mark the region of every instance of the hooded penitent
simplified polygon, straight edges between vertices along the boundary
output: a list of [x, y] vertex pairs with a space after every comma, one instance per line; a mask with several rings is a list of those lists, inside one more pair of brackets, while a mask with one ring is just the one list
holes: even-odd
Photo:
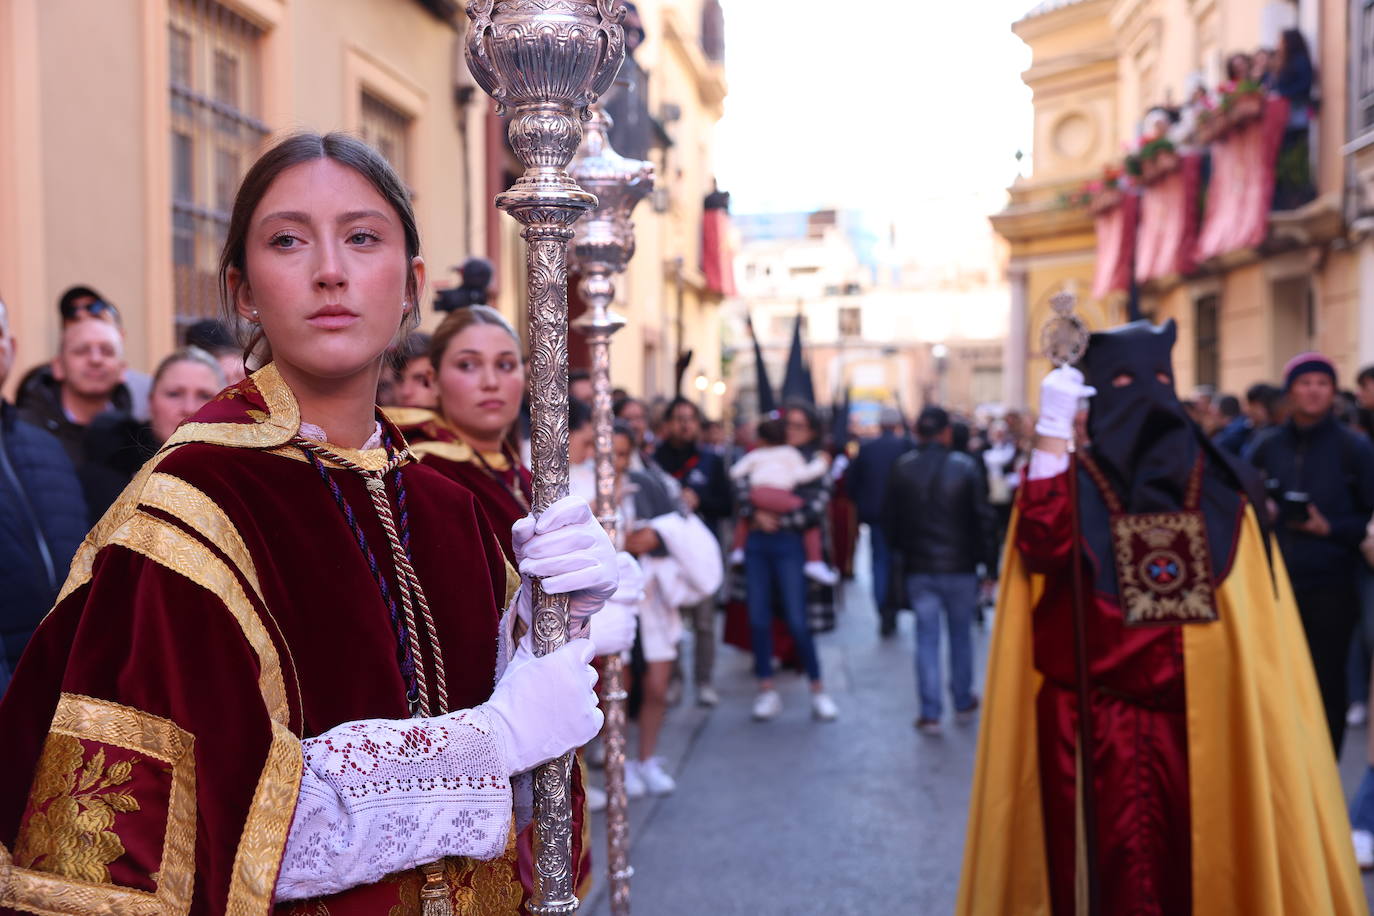
[[[1079, 464], [1076, 505], [1069, 473], [1028, 478], [1019, 489], [999, 586], [970, 806], [958, 916], [1028, 913], [1063, 916], [1084, 912], [1087, 863], [1096, 865], [1102, 912], [1172, 916], [1325, 914], [1347, 916], [1366, 912], [1334, 759], [1326, 747], [1325, 718], [1288, 578], [1252, 506], [1263, 504], [1255, 476], [1213, 447], [1187, 416], [1173, 389], [1170, 353], [1176, 330], [1139, 322], [1093, 336], [1081, 366], [1096, 391], [1088, 418], [1091, 443]], [[1090, 768], [1096, 819], [1094, 857], [1084, 855], [1085, 765], [1079, 752], [1079, 671], [1087, 671], [1094, 749]], [[1211, 571], [1185, 579], [1157, 562], [1166, 551], [1188, 568], [1202, 553], [1196, 535], [1201, 512]], [[1206, 608], [1189, 600], [1186, 614], [1156, 612], [1200, 582], [1211, 585]], [[1123, 533], [1138, 536], [1151, 550], [1121, 550]], [[1189, 497], [1190, 477], [1201, 467], [1200, 505]], [[1074, 649], [1074, 629], [1084, 630], [1082, 669]], [[1093, 588], [1075, 588], [1078, 568], [1094, 577]], [[1075, 512], [1082, 543], [1081, 567], [1073, 547]]]

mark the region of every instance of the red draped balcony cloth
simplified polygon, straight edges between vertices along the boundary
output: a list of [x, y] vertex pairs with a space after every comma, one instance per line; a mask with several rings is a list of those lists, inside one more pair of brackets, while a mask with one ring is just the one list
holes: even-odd
[[1198, 230], [1198, 199], [1201, 171], [1201, 156], [1195, 152], [1180, 155], [1177, 163], [1168, 173], [1146, 185], [1141, 194], [1140, 214], [1135, 251], [1135, 279], [1142, 283], [1153, 278], [1186, 273], [1194, 267]]
[[1212, 168], [1205, 215], [1198, 240], [1197, 259], [1201, 261], [1234, 251], [1258, 246], [1266, 238], [1274, 190], [1277, 159], [1289, 115], [1289, 102], [1281, 97], [1267, 97], [1259, 117], [1232, 129], [1211, 144]]
[[1127, 290], [1130, 286], [1132, 261], [1136, 236], [1139, 199], [1134, 192], [1119, 193], [1111, 205], [1096, 209], [1095, 227], [1096, 233], [1096, 264], [1092, 292], [1093, 298], [1100, 299], [1115, 291]]
[[737, 292], [733, 270], [734, 254], [731, 238], [729, 213], [726, 209], [708, 206], [704, 211], [702, 227], [702, 267], [708, 289], [726, 297], [736, 296]]

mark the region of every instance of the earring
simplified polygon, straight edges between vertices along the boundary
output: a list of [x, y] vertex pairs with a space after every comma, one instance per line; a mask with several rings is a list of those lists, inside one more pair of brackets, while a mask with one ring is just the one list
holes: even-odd
[[252, 318], [255, 322], [259, 317], [259, 310], [253, 308], [252, 313]]

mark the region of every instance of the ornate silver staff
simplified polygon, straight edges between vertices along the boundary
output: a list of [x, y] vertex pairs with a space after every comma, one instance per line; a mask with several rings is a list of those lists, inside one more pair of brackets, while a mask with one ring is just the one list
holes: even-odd
[[[1078, 762], [1081, 788], [1080, 827], [1082, 854], [1078, 859], [1081, 872], [1075, 891], [1086, 896], [1078, 902], [1078, 912], [1094, 916], [1100, 913], [1100, 890], [1097, 843], [1096, 794], [1093, 767], [1095, 752], [1087, 642], [1086, 601], [1082, 576], [1084, 563], [1078, 488], [1078, 464], [1075, 441], [1069, 439], [1070, 465], [1068, 479], [1068, 494], [1071, 516], [1071, 562], [1076, 692], [1078, 707]], [[1064, 289], [1049, 300], [1054, 316], [1047, 320], [1041, 331], [1042, 353], [1057, 367], [1071, 366], [1080, 361], [1087, 352], [1090, 336], [1088, 328], [1075, 312], [1077, 299], [1072, 289]]]
[[[567, 245], [578, 217], [598, 204], [594, 196], [581, 189], [565, 170], [581, 142], [581, 120], [587, 118], [587, 107], [609, 88], [624, 59], [623, 4], [620, 0], [470, 0], [466, 11], [472, 22], [465, 49], [468, 66], [478, 84], [497, 102], [500, 113], [511, 112], [508, 135], [513, 151], [527, 171], [494, 202], [523, 225], [522, 236], [528, 243], [527, 266], [533, 508], [537, 514], [568, 493], [567, 320]], [[578, 909], [573, 877], [570, 783], [571, 754], [535, 769], [534, 898], [529, 908], [535, 914], [571, 913]], [[568, 637], [567, 597], [546, 595], [536, 581], [533, 591], [533, 639], [536, 655], [544, 655], [563, 645]]]
[[[621, 157], [610, 145], [608, 135], [612, 119], [597, 107], [592, 108], [580, 150], [570, 172], [580, 185], [598, 197], [598, 209], [577, 224], [570, 254], [580, 270], [579, 290], [590, 309], [574, 325], [585, 335], [591, 347], [596, 474], [596, 514], [613, 541], [617, 539], [618, 514], [614, 494], [613, 420], [610, 367], [610, 337], [625, 325], [624, 319], [609, 308], [615, 297], [615, 275], [624, 271], [636, 248], [632, 211], [653, 188], [653, 164]], [[624, 776], [625, 754], [626, 694], [621, 656], [614, 654], [606, 658], [603, 673], [606, 720], [603, 732], [606, 754], [608, 881], [612, 916], [627, 916], [630, 910], [630, 881], [633, 871], [628, 862], [628, 817]]]

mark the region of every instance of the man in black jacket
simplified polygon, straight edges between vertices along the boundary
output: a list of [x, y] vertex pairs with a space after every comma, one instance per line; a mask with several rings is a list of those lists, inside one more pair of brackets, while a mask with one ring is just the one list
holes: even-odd
[[892, 469], [881, 522], [889, 543], [900, 555], [917, 621], [916, 656], [920, 712], [915, 726], [924, 733], [938, 735], [943, 708], [941, 692], [940, 619], [945, 618], [949, 635], [951, 675], [949, 685], [958, 721], [969, 721], [979, 705], [972, 691], [973, 672], [972, 623], [978, 599], [980, 565], [986, 573], [995, 566], [994, 517], [987, 498], [985, 478], [978, 463], [968, 455], [950, 451], [952, 432], [948, 413], [939, 407], [926, 407], [917, 422], [918, 449], [903, 456]]
[[[51, 607], [64, 580], [72, 558], [86, 531], [86, 510], [79, 482], [59, 440], [39, 428], [19, 420], [14, 406], [0, 400], [0, 596], [0, 672], [13, 669], [36, 625]], [[0, 300], [0, 386], [5, 381], [12, 366], [15, 351], [5, 304]], [[0, 673], [0, 693], [8, 680]]]
[[1353, 629], [1359, 612], [1358, 575], [1361, 559], [1358, 548], [1374, 508], [1374, 445], [1336, 421], [1332, 413], [1337, 390], [1335, 365], [1318, 353], [1306, 353], [1294, 358], [1285, 369], [1285, 386], [1293, 412], [1287, 422], [1266, 432], [1255, 444], [1249, 458], [1263, 472], [1271, 498], [1271, 512], [1308, 641], [1335, 750], [1339, 756], [1346, 723], [1346, 665]]
[[859, 520], [869, 527], [873, 590], [875, 603], [880, 617], [880, 634], [885, 638], [895, 633], [897, 608], [893, 601], [890, 579], [892, 568], [892, 553], [880, 522], [885, 503], [889, 476], [898, 459], [913, 448], [914, 444], [902, 429], [902, 416], [896, 408], [884, 407], [880, 416], [880, 436], [863, 443], [847, 472], [847, 487], [857, 506]]

